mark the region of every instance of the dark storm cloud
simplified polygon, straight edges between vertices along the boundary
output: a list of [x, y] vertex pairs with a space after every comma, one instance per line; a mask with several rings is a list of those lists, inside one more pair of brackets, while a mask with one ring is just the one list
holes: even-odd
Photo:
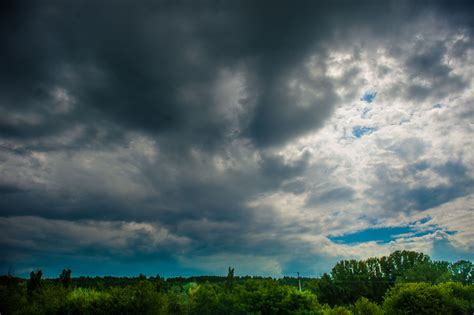
[[[92, 171], [88, 171], [77, 165], [82, 159], [67, 161], [67, 155], [52, 161], [54, 168], [54, 174], [44, 173], [46, 185], [37, 185], [25, 191], [19, 190], [14, 194], [7, 194], [0, 201], [3, 215], [37, 215], [42, 217], [68, 219], [148, 220], [159, 220], [172, 226], [181, 220], [207, 218], [212, 220], [245, 222], [252, 215], [244, 204], [259, 194], [277, 189], [282, 182], [300, 176], [309, 166], [309, 154], [305, 153], [299, 158], [291, 162], [285, 162], [282, 157], [262, 154], [257, 161], [246, 164], [248, 152], [242, 153], [244, 166], [219, 174], [212, 160], [214, 155], [202, 152], [202, 159], [189, 156], [164, 155], [151, 161], [139, 156], [122, 157], [118, 160], [107, 160], [105, 167], [133, 173], [129, 176], [116, 178], [111, 174], [100, 169], [102, 164], [95, 166]], [[35, 176], [35, 168], [44, 169], [41, 163], [32, 158], [29, 162], [33, 169], [24, 170], [26, 182]], [[4, 187], [8, 188], [13, 187], [6, 176], [1, 182], [5, 181]], [[123, 186], [126, 193], [114, 189], [114, 185]], [[48, 189], [48, 185], [56, 186], [60, 182], [61, 187]], [[14, 176], [12, 180], [23, 180]]]
[[[285, 75], [300, 64], [314, 42], [310, 36], [315, 30], [308, 26], [310, 14], [302, 18], [300, 9], [288, 11], [289, 5], [275, 5], [268, 12], [266, 7], [258, 8], [235, 7], [224, 5], [195, 5], [187, 7], [160, 3], [135, 6], [125, 2], [108, 4], [85, 1], [65, 6], [58, 2], [50, 2], [33, 7], [24, 8], [23, 3], [11, 5], [1, 36], [4, 43], [1, 100], [4, 108], [20, 115], [31, 113], [37, 116], [36, 122], [2, 122], [2, 135], [10, 137], [35, 137], [57, 133], [74, 124], [83, 123], [94, 117], [112, 121], [124, 127], [173, 137], [199, 145], [211, 146], [221, 141], [227, 124], [218, 116], [212, 95], [212, 83], [221, 67], [233, 68], [248, 63], [256, 73], [252, 88], [259, 91], [255, 113], [251, 119], [249, 136], [259, 141], [260, 137], [270, 142], [268, 128], [282, 131], [271, 142], [286, 141], [293, 134], [312, 129], [329, 113], [332, 103], [315, 106], [315, 111], [308, 110], [300, 114], [291, 112], [287, 97], [282, 89]], [[76, 100], [75, 108], [67, 113], [51, 113], [52, 91], [56, 87], [66, 88]], [[301, 116], [318, 116], [302, 126], [292, 123]], [[271, 109], [271, 105], [282, 96], [287, 99], [280, 105]]]
[[0, 183], [0, 195], [14, 194], [17, 193], [23, 192], [23, 190], [17, 186]]
[[[472, 193], [474, 188], [474, 180], [468, 172], [466, 166], [459, 162], [449, 161], [441, 165], [433, 165], [425, 161], [407, 167], [400, 172], [386, 167], [381, 167], [376, 170], [377, 184], [367, 191], [367, 196], [378, 199], [381, 203], [381, 208], [392, 213], [397, 213], [402, 212], [411, 213], [428, 209], [439, 206], [455, 199]], [[422, 183], [412, 188], [407, 184], [408, 178], [416, 179], [419, 173], [427, 169], [428, 167], [436, 173], [439, 178], [443, 179], [443, 183], [432, 185], [423, 184], [420, 180], [416, 181]]]
[[[145, 2], [141, 5], [133, 5], [129, 2], [112, 2], [77, 1], [67, 5], [54, 1], [33, 4], [19, 1], [5, 4], [3, 26], [0, 34], [3, 43], [0, 100], [3, 108], [11, 115], [34, 115], [33, 121], [1, 120], [0, 131], [3, 136], [19, 138], [38, 137], [59, 133], [72, 126], [82, 124], [93, 129], [101, 120], [118, 124], [126, 130], [138, 130], [165, 137], [171, 137], [182, 143], [211, 148], [224, 141], [228, 125], [216, 110], [223, 104], [216, 104], [212, 96], [212, 85], [219, 70], [225, 67], [236, 71], [242, 68], [249, 74], [246, 86], [247, 98], [241, 100], [242, 104], [252, 103], [241, 122], [241, 135], [249, 138], [259, 146], [279, 144], [319, 127], [332, 111], [336, 98], [330, 81], [326, 77], [310, 78], [303, 66], [311, 55], [325, 55], [325, 47], [321, 47], [319, 40], [327, 38], [332, 27], [342, 22], [342, 33], [351, 21], [381, 33], [388, 28], [378, 15], [393, 6], [389, 3], [369, 2], [356, 5], [352, 3], [303, 2], [296, 6], [286, 2], [259, 3], [245, 2], [234, 4], [213, 2], [183, 6], [161, 2]], [[288, 80], [293, 76], [323, 92], [323, 96], [304, 106], [296, 106], [301, 101], [288, 90]], [[64, 112], [54, 111], [54, 88], [64, 88], [75, 101], [72, 109]]]
[[[303, 171], [306, 164], [286, 165], [278, 158], [263, 154], [255, 169], [225, 176], [211, 175], [205, 181], [196, 169], [206, 167], [209, 174], [214, 172], [212, 164], [198, 165], [190, 152], [194, 148], [201, 150], [204, 157], [209, 159], [234, 139], [229, 137], [229, 121], [221, 115], [219, 109], [229, 104], [217, 104], [213, 94], [213, 87], [221, 68], [244, 72], [248, 77], [244, 85], [246, 96], [239, 101], [246, 110], [239, 121], [240, 137], [248, 138], [256, 148], [284, 143], [296, 136], [319, 127], [332, 110], [335, 98], [330, 82], [324, 77], [310, 78], [303, 66], [309, 56], [317, 51], [324, 55], [324, 49], [318, 48], [315, 41], [325, 32], [318, 26], [324, 17], [325, 4], [303, 4], [294, 7], [288, 3], [255, 6], [251, 2], [234, 5], [213, 3], [184, 6], [173, 4], [147, 2], [139, 6], [126, 2], [107, 4], [90, 1], [67, 4], [52, 1], [40, 4], [12, 2], [5, 11], [1, 36], [5, 44], [2, 54], [3, 66], [0, 76], [0, 99], [4, 118], [0, 120], [0, 131], [10, 150], [40, 151], [57, 150], [103, 150], [105, 145], [123, 145], [123, 135], [130, 131], [144, 132], [158, 140], [161, 158], [159, 162], [149, 163], [141, 160], [125, 165], [139, 168], [147, 184], [159, 193], [143, 200], [102, 192], [95, 176], [74, 176], [74, 189], [45, 194], [43, 189], [5, 198], [1, 201], [3, 215], [35, 214], [47, 217], [74, 218], [131, 218], [140, 220], [154, 217], [173, 222], [180, 216], [226, 218], [232, 214], [244, 220], [247, 212], [239, 210], [247, 199], [260, 192], [277, 188], [280, 183]], [[325, 94], [315, 103], [297, 106], [298, 100], [286, 89], [290, 76], [314, 85]], [[73, 174], [81, 172], [72, 165], [51, 180], [64, 183]], [[54, 138], [65, 134], [74, 128], [83, 128], [81, 133], [61, 142]], [[96, 192], [89, 189], [97, 186]]]
[[444, 42], [437, 42], [430, 46], [426, 46], [423, 41], [419, 41], [414, 49], [417, 52], [410, 57], [406, 62], [407, 71], [410, 75], [411, 79], [431, 80], [431, 84], [428, 86], [417, 84], [410, 85], [407, 91], [408, 98], [418, 100], [423, 99], [429, 96], [439, 98], [449, 93], [461, 91], [467, 87], [468, 83], [463, 80], [461, 76], [452, 73], [452, 69], [445, 61], [447, 53], [447, 49]]

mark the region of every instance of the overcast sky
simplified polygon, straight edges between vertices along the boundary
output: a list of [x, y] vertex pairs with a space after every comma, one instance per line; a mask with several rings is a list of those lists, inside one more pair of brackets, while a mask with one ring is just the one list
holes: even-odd
[[318, 275], [329, 270], [337, 260], [387, 254], [398, 249], [422, 251], [438, 260], [474, 259], [474, 12], [473, 1], [120, 1], [1, 1], [0, 13], [0, 273], [12, 272], [23, 276], [36, 267], [44, 270], [47, 276], [56, 276], [65, 267], [73, 269], [73, 275], [173, 275], [225, 274], [228, 266], [234, 266], [237, 275]]

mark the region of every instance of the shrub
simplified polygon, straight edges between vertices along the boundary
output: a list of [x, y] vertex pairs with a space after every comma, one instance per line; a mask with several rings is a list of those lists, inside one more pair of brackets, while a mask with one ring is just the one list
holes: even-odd
[[352, 312], [348, 309], [342, 306], [338, 306], [331, 309], [327, 309], [324, 313], [324, 315], [352, 315]]
[[110, 312], [112, 304], [111, 301], [111, 297], [109, 293], [93, 290], [95, 289], [87, 289], [79, 288], [70, 292], [66, 299], [65, 312], [69, 314], [107, 314]]
[[405, 284], [398, 284], [387, 292], [384, 303], [384, 309], [387, 314], [451, 314], [447, 295], [442, 292], [438, 287], [425, 283], [407, 283]]
[[353, 306], [352, 311], [354, 315], [382, 315], [383, 311], [380, 306], [377, 305], [377, 304], [370, 301], [366, 298], [363, 297], [356, 301], [356, 302]]

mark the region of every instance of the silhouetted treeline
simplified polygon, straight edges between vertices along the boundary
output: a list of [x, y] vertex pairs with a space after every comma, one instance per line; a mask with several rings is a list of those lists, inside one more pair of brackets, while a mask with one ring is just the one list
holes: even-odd
[[41, 270], [32, 271], [28, 280], [7, 276], [0, 277], [0, 314], [7, 314], [474, 314], [473, 263], [464, 260], [453, 263], [431, 260], [429, 256], [412, 251], [397, 251], [388, 256], [363, 260], [347, 260], [338, 262], [329, 273], [317, 278], [301, 278], [302, 290], [298, 289], [298, 279], [294, 277], [274, 279], [267, 277], [239, 277], [234, 275], [234, 269], [229, 267], [227, 276], [178, 277], [165, 279], [159, 276], [149, 277], [142, 275], [135, 277], [72, 277], [72, 270], [64, 269], [57, 279], [44, 279]]

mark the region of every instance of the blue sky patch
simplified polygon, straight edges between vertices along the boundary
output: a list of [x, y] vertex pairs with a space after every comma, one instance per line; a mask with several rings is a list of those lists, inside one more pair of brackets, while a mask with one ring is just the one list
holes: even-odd
[[376, 128], [367, 127], [363, 126], [354, 126], [352, 130], [352, 134], [357, 138], [361, 138], [362, 136], [370, 134], [377, 130], [376, 129]]
[[[418, 237], [429, 234], [442, 229], [436, 225], [431, 225], [421, 230], [417, 228], [417, 225], [427, 223], [431, 218], [428, 217], [412, 223], [406, 226], [371, 228], [348, 234], [337, 236], [329, 236], [328, 238], [333, 242], [341, 244], [350, 244], [363, 243], [373, 241], [383, 244], [389, 243], [389, 242], [401, 237]], [[457, 233], [454, 231], [443, 231], [451, 235]]]
[[368, 103], [372, 103], [374, 100], [377, 94], [377, 92], [373, 92], [367, 91], [369, 92], [365, 92], [363, 96], [362, 96], [360, 100]]

